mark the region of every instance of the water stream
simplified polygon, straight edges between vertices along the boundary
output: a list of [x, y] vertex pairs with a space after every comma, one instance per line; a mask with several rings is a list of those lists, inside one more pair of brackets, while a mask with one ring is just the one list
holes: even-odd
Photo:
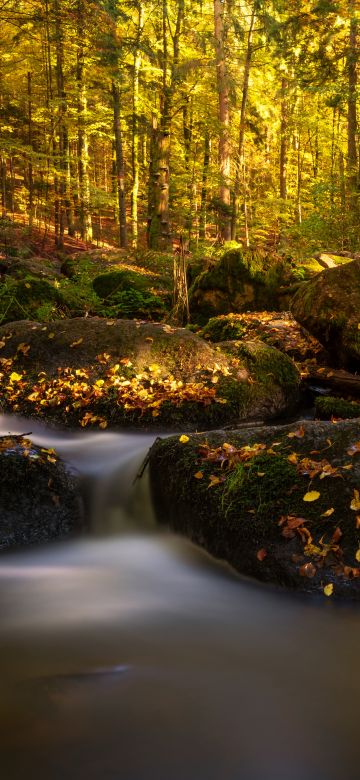
[[91, 533], [84, 538], [2, 555], [0, 566], [0, 658], [1, 680], [0, 715], [0, 780], [174, 780], [358, 780], [360, 769], [360, 741], [358, 737], [360, 622], [358, 608], [279, 592], [238, 577], [186, 541], [157, 529], [152, 515], [146, 478], [132, 484], [153, 436], [106, 433], [57, 433], [25, 421], [2, 417], [0, 434], [33, 431], [34, 442], [55, 447], [66, 461], [82, 475], [91, 511]]

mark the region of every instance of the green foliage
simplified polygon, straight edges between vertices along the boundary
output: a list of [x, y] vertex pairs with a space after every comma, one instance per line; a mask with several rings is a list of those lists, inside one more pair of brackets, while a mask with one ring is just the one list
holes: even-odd
[[98, 311], [104, 316], [118, 318], [130, 318], [161, 319], [164, 314], [164, 305], [161, 299], [156, 295], [150, 292], [136, 290], [131, 288], [116, 292], [108, 296], [106, 302], [102, 304], [98, 307]]
[[243, 321], [235, 314], [231, 314], [227, 315], [222, 315], [210, 319], [200, 333], [202, 337], [211, 341], [216, 342], [242, 338], [246, 332], [246, 327]]
[[65, 300], [59, 290], [45, 280], [28, 276], [19, 281], [11, 279], [0, 285], [0, 323], [4, 324], [8, 322], [24, 319], [40, 319], [41, 321], [49, 319], [55, 319], [59, 317], [66, 306]]
[[114, 270], [107, 273], [100, 274], [93, 279], [93, 287], [97, 295], [103, 300], [107, 299], [130, 288], [134, 290], [143, 291], [147, 286], [148, 282], [147, 278], [135, 272], [127, 270]]
[[316, 398], [315, 403], [316, 417], [324, 420], [328, 420], [332, 418], [354, 419], [360, 417], [360, 404], [355, 402], [340, 398], [329, 396], [321, 397]]

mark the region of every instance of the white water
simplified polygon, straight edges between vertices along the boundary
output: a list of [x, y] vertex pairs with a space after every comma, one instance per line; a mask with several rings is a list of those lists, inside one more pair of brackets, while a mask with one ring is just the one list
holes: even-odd
[[186, 542], [155, 529], [149, 505], [146, 482], [137, 483], [136, 492], [130, 487], [153, 437], [124, 434], [60, 434], [11, 418], [2, 418], [0, 433], [33, 431], [33, 440], [42, 445], [53, 446], [84, 476], [91, 499], [95, 536], [2, 556], [0, 567], [0, 664], [1, 674], [0, 725], [0, 780], [181, 780], [358, 780], [360, 760], [358, 724], [360, 625], [358, 609], [323, 600], [316, 601], [276, 591], [240, 579]]

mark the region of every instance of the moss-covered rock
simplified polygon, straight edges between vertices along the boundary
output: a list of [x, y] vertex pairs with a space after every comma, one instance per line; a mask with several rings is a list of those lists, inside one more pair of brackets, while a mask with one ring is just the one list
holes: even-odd
[[64, 320], [44, 326], [38, 323], [24, 321], [0, 328], [1, 357], [0, 362], [0, 386], [3, 409], [54, 419], [69, 424], [84, 423], [158, 427], [167, 426], [174, 430], [184, 425], [194, 429], [213, 427], [246, 419], [265, 419], [280, 414], [294, 405], [299, 384], [299, 374], [290, 360], [275, 350], [262, 344], [241, 346], [231, 343], [215, 347], [187, 330], [166, 325], [125, 320], [108, 321], [100, 318]]
[[53, 451], [36, 447], [30, 440], [17, 436], [0, 437], [0, 549], [43, 542], [52, 539], [65, 536], [81, 528], [82, 520], [82, 507], [75, 480], [66, 470]]
[[313, 334], [328, 350], [333, 360], [334, 365], [354, 370], [360, 368], [360, 334], [359, 323], [360, 301], [360, 260], [355, 260], [344, 265], [324, 270], [309, 281], [303, 284], [292, 300], [291, 309], [295, 318]]
[[290, 312], [265, 312], [231, 313], [211, 318], [198, 334], [204, 338], [216, 343], [226, 340], [247, 339], [259, 339], [283, 352], [296, 360], [303, 360], [309, 358], [325, 359], [325, 351], [322, 345], [303, 328], [298, 324]]
[[3, 324], [26, 318], [38, 318], [42, 320], [48, 320], [56, 318], [62, 309], [66, 311], [66, 303], [64, 298], [60, 291], [52, 284], [48, 280], [30, 277], [26, 277], [18, 281], [10, 280], [0, 287], [0, 323]]
[[316, 398], [315, 403], [316, 417], [323, 420], [330, 420], [331, 418], [354, 419], [360, 417], [360, 403], [359, 403], [341, 398], [330, 396], [322, 396]]
[[148, 285], [148, 281], [147, 277], [133, 271], [123, 269], [125, 270], [115, 270], [105, 273], [100, 274], [93, 279], [93, 287], [98, 296], [103, 300], [111, 298], [115, 294], [131, 289], [141, 291], [146, 289]]
[[208, 549], [215, 556], [225, 559], [242, 573], [273, 583], [301, 590], [318, 592], [360, 599], [360, 530], [358, 526], [360, 470], [360, 422], [324, 423], [307, 421], [301, 424], [271, 428], [262, 428], [173, 437], [157, 441], [150, 453], [150, 476], [155, 508], [159, 519]]
[[249, 251], [245, 257], [239, 248], [225, 251], [223, 255], [195, 279], [189, 291], [189, 298], [192, 321], [203, 325], [210, 318], [220, 314], [237, 313], [275, 308], [278, 301], [278, 289], [282, 282], [283, 270], [283, 265], [279, 257], [266, 256], [258, 258], [254, 252]]

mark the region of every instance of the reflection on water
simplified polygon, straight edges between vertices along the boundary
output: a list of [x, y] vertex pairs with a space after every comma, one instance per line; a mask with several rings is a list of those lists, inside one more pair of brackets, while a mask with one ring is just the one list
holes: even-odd
[[[239, 579], [191, 545], [169, 534], [144, 532], [143, 519], [147, 512], [146, 487], [134, 503], [129, 487], [150, 440], [115, 434], [91, 434], [88, 440], [37, 431], [35, 440], [58, 448], [83, 474], [91, 462], [92, 490], [98, 501], [97, 514], [115, 518], [115, 505], [122, 491], [125, 495], [127, 525], [132, 521], [134, 533], [85, 539], [2, 556], [0, 568], [1, 663], [0, 734], [1, 777], [5, 780], [183, 780], [354, 780], [359, 774], [360, 747], [358, 738], [357, 705], [360, 689], [358, 669], [360, 626], [358, 609], [285, 594]], [[123, 481], [124, 463], [133, 463]], [[105, 478], [107, 491], [100, 489]], [[2, 428], [9, 431], [9, 419]]]

